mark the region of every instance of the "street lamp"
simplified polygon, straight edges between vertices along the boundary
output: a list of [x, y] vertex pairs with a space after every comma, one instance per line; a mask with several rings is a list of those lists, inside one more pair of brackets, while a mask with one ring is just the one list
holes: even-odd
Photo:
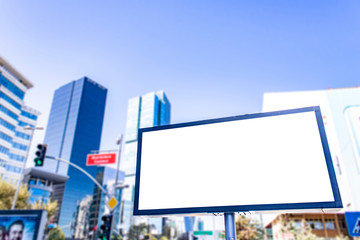
[[[129, 184], [124, 184], [122, 181], [114, 186], [115, 188], [115, 192], [117, 200], [119, 200], [118, 212], [118, 214], [116, 214], [118, 219], [118, 224], [116, 226], [117, 230], [120, 232], [120, 228], [121, 228], [120, 222], [122, 222], [122, 218], [123, 210], [122, 211], [123, 204], [122, 197], [119, 199], [120, 190], [121, 188], [121, 192], [123, 188], [129, 188]], [[121, 195], [122, 196], [122, 192]]]
[[118, 138], [116, 142], [117, 145], [119, 145], [118, 153], [117, 166], [116, 177], [115, 181], [115, 185], [118, 185], [118, 177], [120, 165], [121, 153], [121, 148], [123, 137], [122, 133]]
[[125, 184], [121, 183], [117, 185], [115, 185], [116, 190], [117, 189], [121, 189], [130, 187], [129, 186], [129, 184]]
[[24, 170], [26, 166], [26, 164], [28, 157], [30, 149], [33, 136], [34, 131], [37, 130], [42, 130], [45, 128], [38, 126], [33, 127], [28, 125], [22, 128], [25, 130], [30, 130], [31, 132], [28, 146], [25, 159], [23, 165], [21, 169], [21, 173], [20, 178], [17, 184], [17, 187], [12, 205], [11, 210], [13, 210], [15, 209], [15, 205], [18, 197], [18, 195], [20, 188], [21, 183], [23, 180], [24, 174]]

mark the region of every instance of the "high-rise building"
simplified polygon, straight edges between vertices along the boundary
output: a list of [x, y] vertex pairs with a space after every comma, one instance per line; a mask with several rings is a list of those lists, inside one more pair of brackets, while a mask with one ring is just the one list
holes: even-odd
[[[99, 149], [101, 137], [105, 107], [107, 93], [107, 89], [87, 77], [84, 77], [78, 80], [73, 81], [61, 87], [55, 91], [52, 104], [44, 141], [48, 145], [47, 152], [47, 156], [57, 157], [71, 162], [86, 170], [91, 176], [96, 177], [96, 166], [86, 166], [86, 157], [91, 151]], [[59, 211], [59, 220], [58, 224], [62, 227], [67, 238], [71, 236], [69, 225], [73, 221], [73, 216], [76, 211], [77, 203], [87, 196], [93, 194], [94, 184], [88, 177], [75, 168], [71, 167], [67, 164], [46, 158], [43, 169], [52, 172], [63, 175], [67, 175], [69, 178], [65, 186], [62, 204]]]
[[[125, 182], [131, 187], [124, 189], [123, 194], [124, 212], [121, 227], [125, 233], [127, 233], [131, 225], [136, 224], [132, 215], [133, 205], [136, 165], [137, 147], [137, 133], [139, 128], [151, 127], [170, 124], [170, 114], [171, 106], [168, 99], [163, 91], [159, 91], [155, 92], [152, 92], [145, 95], [136, 97], [129, 99], [128, 104], [126, 127], [124, 150], [124, 152], [121, 164], [121, 169], [126, 173]], [[161, 233], [162, 229], [162, 220], [160, 219], [153, 218], [151, 224], [155, 224], [157, 231]]]
[[92, 196], [91, 195], [87, 195], [86, 197], [77, 202], [76, 212], [74, 214], [74, 223], [72, 226], [72, 236], [76, 239], [86, 239], [88, 238], [88, 234], [90, 213], [90, 208], [92, 200]]
[[[315, 106], [320, 106], [332, 160], [336, 175], [343, 205], [343, 209], [339, 212], [356, 211], [360, 211], [360, 192], [357, 184], [360, 180], [360, 88], [354, 88], [332, 89], [313, 91], [285, 92], [265, 93], [263, 100], [263, 111], [267, 112], [288, 109]], [[336, 232], [332, 235], [339, 234], [344, 230], [342, 224], [335, 224], [338, 220], [332, 220], [333, 216], [329, 216], [322, 214], [321, 218], [316, 219], [316, 222], [318, 230], [329, 230], [327, 237], [331, 237], [331, 231]], [[302, 217], [314, 220], [311, 214], [293, 215], [293, 217], [298, 218]], [[336, 219], [340, 219], [344, 216], [340, 214], [335, 216]], [[320, 237], [326, 236], [325, 232], [317, 236]], [[271, 223], [273, 225], [280, 219], [276, 219]], [[334, 226], [326, 222], [328, 221], [333, 222]], [[283, 238], [277, 238], [274, 234], [274, 239], [285, 239]]]
[[[30, 129], [35, 127], [39, 112], [29, 107], [25, 106], [24, 101], [24, 97], [27, 90], [33, 87], [33, 84], [21, 74], [11, 65], [7, 61], [0, 57], [0, 178], [5, 180], [13, 184], [17, 184], [21, 177], [22, 168], [26, 160], [28, 149], [31, 141], [33, 130]], [[29, 126], [30, 130], [23, 129], [25, 126]]]

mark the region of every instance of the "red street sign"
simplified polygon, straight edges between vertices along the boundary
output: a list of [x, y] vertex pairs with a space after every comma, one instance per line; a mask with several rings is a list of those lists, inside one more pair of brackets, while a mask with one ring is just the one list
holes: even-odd
[[106, 153], [102, 154], [88, 154], [87, 156], [87, 160], [86, 165], [88, 166], [95, 165], [112, 164], [116, 163], [116, 153]]

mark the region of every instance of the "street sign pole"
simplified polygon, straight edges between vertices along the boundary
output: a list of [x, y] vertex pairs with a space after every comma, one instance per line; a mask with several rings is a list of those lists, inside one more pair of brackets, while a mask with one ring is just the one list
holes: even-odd
[[235, 221], [235, 213], [231, 212], [232, 213], [224, 213], [225, 225], [225, 236], [226, 240], [236, 240], [236, 236]]
[[[116, 187], [118, 184], [118, 180], [120, 164], [121, 154], [121, 150], [123, 135], [121, 134], [117, 141], [117, 143], [119, 146], [118, 155], [117, 164], [116, 177], [114, 187], [116, 199], [117, 201], [119, 196], [117, 191], [121, 191], [119, 190], [117, 190]], [[114, 216], [115, 212], [113, 207], [111, 210], [112, 217], [113, 219], [111, 220], [114, 220]], [[111, 236], [113, 228], [111, 226], [110, 235]], [[121, 204], [121, 199], [120, 202]], [[119, 211], [120, 213], [120, 210]]]

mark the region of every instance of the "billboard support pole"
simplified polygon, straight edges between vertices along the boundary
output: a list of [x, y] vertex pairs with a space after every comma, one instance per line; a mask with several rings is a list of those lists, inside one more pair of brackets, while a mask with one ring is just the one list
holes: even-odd
[[235, 213], [231, 212], [232, 213], [224, 213], [225, 227], [225, 239], [228, 240], [236, 240], [236, 236], [235, 221]]

